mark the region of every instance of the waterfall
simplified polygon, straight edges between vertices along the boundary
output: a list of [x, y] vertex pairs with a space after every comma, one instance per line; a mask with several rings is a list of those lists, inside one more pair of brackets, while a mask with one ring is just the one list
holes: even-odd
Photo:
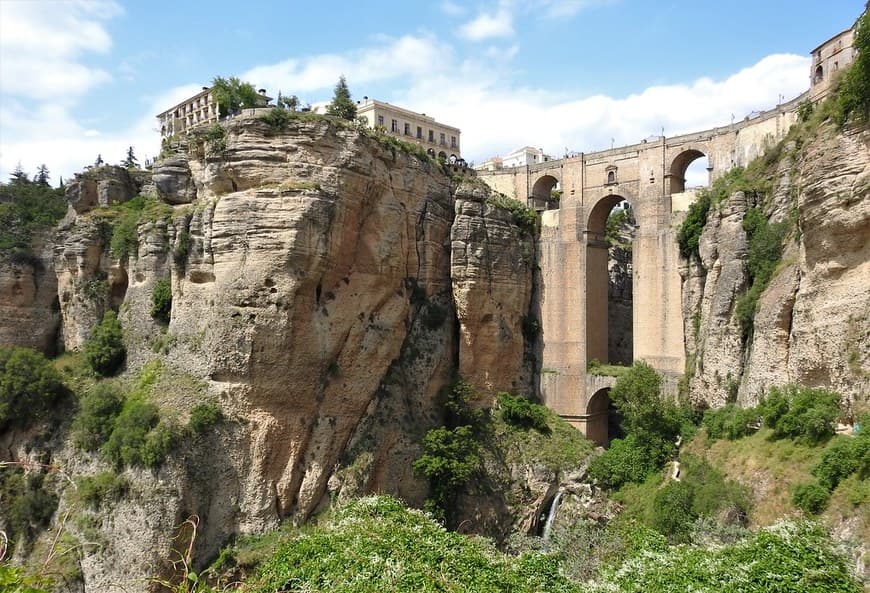
[[559, 491], [555, 496], [551, 504], [544, 528], [542, 538], [543, 536], [544, 541], [548, 541], [556, 514], [563, 492]]

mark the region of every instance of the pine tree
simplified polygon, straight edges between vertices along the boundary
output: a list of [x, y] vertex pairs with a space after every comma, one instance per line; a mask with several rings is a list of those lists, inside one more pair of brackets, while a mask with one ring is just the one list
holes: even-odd
[[356, 106], [351, 97], [344, 75], [342, 75], [336, 85], [333, 99], [327, 108], [327, 114], [336, 116], [349, 121], [354, 121], [356, 117]]
[[37, 172], [34, 178], [34, 182], [40, 185], [48, 187], [50, 177], [48, 168], [45, 164], [41, 164], [37, 169]]
[[124, 161], [120, 165], [128, 169], [133, 169], [138, 168], [138, 163], [137, 159], [134, 154], [133, 148], [134, 147], [130, 146], [127, 151], [127, 155]]
[[15, 185], [21, 185], [30, 183], [28, 175], [24, 171], [20, 162], [19, 162], [16, 167], [11, 174], [9, 183]]

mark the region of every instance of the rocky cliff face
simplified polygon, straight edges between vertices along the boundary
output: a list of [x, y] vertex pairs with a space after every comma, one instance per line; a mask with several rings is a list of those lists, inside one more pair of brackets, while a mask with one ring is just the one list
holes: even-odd
[[[169, 556], [175, 526], [191, 513], [201, 517], [196, 556], [211, 558], [231, 534], [266, 529], [288, 516], [302, 521], [332, 497], [386, 491], [420, 505], [426, 485], [410, 472], [423, 433], [441, 422], [439, 391], [459, 374], [486, 394], [526, 387], [530, 374], [523, 366], [522, 318], [528, 314], [532, 282], [533, 241], [520, 233], [507, 211], [487, 204], [488, 189], [449, 178], [435, 165], [355, 130], [324, 120], [296, 121], [280, 132], [253, 118], [232, 122], [220, 148], [198, 140], [180, 144], [178, 153], [155, 165], [153, 184], [84, 178], [68, 193], [72, 207], [45, 266], [28, 270], [9, 262], [0, 268], [4, 307], [18, 310], [0, 321], [1, 344], [45, 347], [59, 324], [62, 345], [78, 350], [108, 308], [119, 310], [128, 351], [127, 372], [134, 373], [148, 360], [161, 357], [170, 388], [156, 395], [160, 407], [184, 422], [191, 406], [207, 397], [216, 397], [229, 420], [213, 435], [174, 455], [158, 472], [128, 471], [138, 501], [120, 503], [98, 528], [107, 544], [86, 555], [81, 564], [88, 592], [140, 588], [157, 563]], [[172, 207], [171, 214], [140, 220], [134, 252], [119, 261], [110, 251], [107, 223], [96, 208], [128, 200], [137, 192], [152, 192]], [[171, 320], [166, 328], [150, 317], [152, 290], [158, 281], [170, 280], [172, 295]], [[74, 475], [93, 473], [101, 463], [70, 449], [52, 454]], [[172, 390], [171, 383], [189, 379], [204, 384], [203, 390]], [[10, 448], [11, 460], [28, 458], [25, 444]], [[45, 323], [25, 333], [24, 324], [41, 317]]]
[[775, 176], [772, 198], [761, 206], [773, 223], [797, 214], [796, 226], [786, 244], [781, 263], [759, 301], [750, 338], [744, 345], [734, 312], [737, 299], [747, 287], [747, 239], [741, 223], [749, 205], [742, 191], [732, 196], [718, 209], [711, 211], [700, 242], [700, 261], [688, 261], [682, 270], [687, 351], [694, 362], [688, 388], [693, 397], [715, 405], [734, 400], [747, 405], [755, 403], [768, 387], [789, 382], [831, 388], [845, 395], [848, 410], [858, 400], [866, 403], [870, 385], [870, 317], [870, 243], [870, 156], [868, 131], [853, 130], [837, 133], [825, 128], [798, 152], [793, 144], [786, 147], [785, 154], [795, 153], [781, 160]]

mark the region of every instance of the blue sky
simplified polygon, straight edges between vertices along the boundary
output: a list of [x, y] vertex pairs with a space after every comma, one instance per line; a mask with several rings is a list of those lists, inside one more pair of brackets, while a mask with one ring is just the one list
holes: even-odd
[[317, 2], [161, 1], [0, 0], [0, 180], [20, 162], [30, 174], [44, 161], [56, 181], [93, 162], [98, 152], [108, 162], [119, 162], [130, 144], [142, 161], [159, 150], [154, 115], [207, 84], [215, 75], [239, 76], [276, 95], [279, 90], [311, 102], [328, 100], [339, 74], [345, 74], [355, 99], [366, 95], [426, 113], [462, 129], [462, 152], [465, 159], [478, 162], [524, 145], [539, 146], [557, 156], [567, 149], [585, 151], [634, 142], [664, 129], [668, 135], [720, 125], [798, 94], [808, 86], [810, 49], [850, 25], [863, 8], [864, 0], [796, 1], [541, 0], [523, 3], [516, 0]]

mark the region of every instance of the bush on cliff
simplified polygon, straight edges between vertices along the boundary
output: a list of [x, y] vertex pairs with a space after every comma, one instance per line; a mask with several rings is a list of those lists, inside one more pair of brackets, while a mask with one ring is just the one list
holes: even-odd
[[810, 443], [818, 443], [834, 435], [834, 423], [841, 413], [839, 406], [840, 397], [837, 393], [819, 388], [813, 388], [796, 385], [787, 385], [780, 387], [773, 387], [760, 406], [761, 412], [765, 425], [771, 428], [775, 438], [790, 438]]
[[171, 316], [172, 300], [172, 293], [170, 279], [164, 278], [156, 282], [152, 290], [151, 301], [151, 308], [150, 313], [152, 318], [163, 324], [169, 324]]
[[109, 376], [117, 372], [123, 363], [126, 356], [126, 351], [123, 341], [123, 334], [120, 322], [115, 312], [110, 310], [106, 312], [101, 322], [94, 330], [90, 338], [84, 345], [84, 354], [86, 362], [98, 375]]
[[49, 360], [39, 353], [30, 349], [29, 348], [0, 348], [0, 432], [11, 426], [26, 426], [43, 419], [47, 416], [55, 404], [66, 392], [59, 375]]
[[865, 6], [865, 12], [858, 20], [854, 38], [852, 44], [856, 54], [853, 62], [846, 72], [837, 93], [835, 119], [839, 125], [844, 125], [851, 117], [865, 124], [870, 118], [870, 20]]

